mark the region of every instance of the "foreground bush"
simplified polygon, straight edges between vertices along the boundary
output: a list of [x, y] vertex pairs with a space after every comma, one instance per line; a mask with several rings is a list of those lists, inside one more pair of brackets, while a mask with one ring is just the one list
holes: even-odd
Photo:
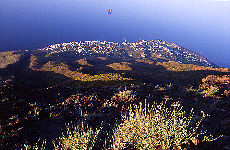
[[[77, 150], [79, 149], [84, 150], [88, 150], [92, 149], [96, 141], [98, 133], [99, 133], [100, 129], [96, 129], [95, 133], [90, 127], [89, 129], [88, 125], [84, 127], [83, 122], [81, 125], [76, 127], [72, 130], [71, 129], [69, 124], [68, 123], [67, 130], [67, 131], [65, 135], [64, 134], [55, 141], [53, 141], [53, 143], [54, 149], [59, 150]], [[38, 142], [33, 145], [33, 146], [25, 144], [21, 150], [45, 150], [46, 148], [46, 142], [45, 140], [41, 142], [39, 138]], [[38, 144], [39, 143], [41, 144]]]
[[53, 142], [54, 144], [55, 149], [62, 150], [74, 150], [79, 149], [83, 150], [86, 149], [88, 150], [92, 149], [96, 141], [98, 133], [99, 133], [100, 129], [96, 129], [95, 133], [90, 127], [89, 129], [88, 125], [84, 126], [82, 122], [81, 126], [75, 127], [74, 130], [72, 130], [69, 128], [67, 128], [67, 135], [64, 135], [64, 134], [56, 141], [58, 142]]
[[198, 128], [201, 122], [206, 115], [201, 111], [202, 115], [197, 122], [193, 120], [193, 110], [189, 115], [185, 115], [185, 111], [182, 111], [182, 107], [179, 102], [172, 104], [170, 108], [166, 108], [165, 103], [157, 104], [153, 105], [151, 108], [146, 106], [143, 109], [141, 102], [138, 107], [136, 106], [133, 110], [130, 107], [128, 115], [123, 115], [122, 117], [124, 121], [120, 124], [114, 129], [113, 144], [112, 149], [123, 149], [130, 145], [138, 149], [155, 149], [159, 148], [164, 149], [171, 149], [172, 147], [181, 149], [181, 144], [187, 144], [192, 141], [196, 146], [198, 142], [198, 137], [203, 136], [203, 141], [209, 141], [216, 140], [211, 136], [204, 136], [205, 132], [198, 132]]

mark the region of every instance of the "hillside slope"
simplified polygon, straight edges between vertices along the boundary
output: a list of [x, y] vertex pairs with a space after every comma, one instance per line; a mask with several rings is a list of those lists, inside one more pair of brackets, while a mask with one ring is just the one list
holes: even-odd
[[21, 149], [25, 143], [32, 146], [39, 138], [47, 141], [47, 149], [54, 149], [52, 141], [62, 136], [62, 132], [66, 131], [66, 126], [76, 126], [83, 122], [94, 129], [103, 126], [93, 149], [106, 149], [112, 145], [113, 128], [122, 121], [121, 115], [126, 112], [129, 106], [134, 106], [140, 102], [152, 104], [168, 101], [169, 105], [175, 102], [181, 102], [184, 111], [188, 112], [194, 107], [194, 116], [196, 120], [201, 117], [200, 111], [207, 113], [211, 116], [206, 118], [199, 129], [204, 130], [208, 129], [208, 134], [211, 133], [216, 137], [223, 134], [223, 138], [207, 143], [197, 142], [195, 143], [191, 142], [183, 148], [190, 149], [225, 149], [229, 146], [230, 140], [230, 70], [227, 68], [219, 68], [214, 64], [205, 58], [172, 43], [169, 43], [159, 40], [153, 41], [142, 41], [131, 43], [119, 43], [92, 41], [66, 43], [51, 45], [41, 49], [30, 51], [26, 51], [8, 52], [0, 53], [1, 62], [0, 73], [0, 121], [1, 119], [0, 146], [1, 149]]

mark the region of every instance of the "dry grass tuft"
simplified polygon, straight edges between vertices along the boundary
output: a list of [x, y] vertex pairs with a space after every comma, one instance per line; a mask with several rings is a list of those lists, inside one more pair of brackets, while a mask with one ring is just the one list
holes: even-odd
[[182, 144], [188, 144], [192, 141], [195, 145], [199, 142], [197, 137], [203, 136], [203, 141], [211, 141], [216, 140], [211, 136], [205, 136], [204, 134], [207, 132], [198, 132], [198, 128], [202, 120], [207, 116], [202, 112], [202, 116], [200, 116], [200, 120], [194, 123], [193, 116], [193, 109], [189, 115], [185, 115], [185, 111], [182, 111], [182, 107], [179, 102], [172, 104], [170, 108], [165, 107], [166, 102], [159, 104], [155, 104], [151, 107], [145, 105], [143, 109], [141, 102], [140, 105], [133, 108], [129, 108], [129, 113], [122, 116], [123, 123], [119, 124], [114, 130], [113, 140], [113, 144], [112, 149], [123, 149], [131, 145], [138, 149], [156, 149], [160, 147], [162, 149], [169, 149], [173, 147], [176, 147], [180, 149]]
[[[39, 138], [38, 140], [33, 146], [25, 144], [24, 145], [22, 149], [20, 150], [45, 150], [46, 148], [46, 140], [41, 141]], [[40, 147], [39, 145], [38, 142], [39, 143], [41, 143]]]
[[90, 127], [89, 129], [88, 125], [84, 127], [83, 122], [81, 125], [74, 128], [74, 130], [71, 130], [68, 126], [67, 128], [67, 132], [65, 136], [64, 134], [57, 140], [57, 144], [53, 140], [53, 142], [55, 149], [60, 150], [71, 150], [80, 149], [85, 150], [92, 149], [96, 141], [98, 133], [100, 132], [100, 129], [96, 129], [95, 133]]

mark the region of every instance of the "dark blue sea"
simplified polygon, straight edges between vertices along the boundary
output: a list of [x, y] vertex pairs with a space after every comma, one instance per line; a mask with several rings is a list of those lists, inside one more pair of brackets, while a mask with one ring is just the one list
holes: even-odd
[[[27, 49], [35, 49], [43, 47], [50, 44], [57, 43], [74, 41], [97, 40], [116, 41], [120, 42], [125, 39], [128, 41], [136, 41], [140, 39], [149, 40], [159, 39], [175, 43], [181, 46], [199, 53], [206, 57], [218, 65], [230, 68], [230, 1], [201, 0], [197, 1], [191, 0], [112, 0], [0, 0], [0, 51]], [[112, 9], [112, 13], [108, 15], [108, 9]]]

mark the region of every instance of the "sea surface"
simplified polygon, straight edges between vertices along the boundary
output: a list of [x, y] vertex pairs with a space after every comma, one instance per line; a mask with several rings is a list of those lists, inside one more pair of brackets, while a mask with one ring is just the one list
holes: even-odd
[[[122, 42], [125, 39], [131, 42], [141, 39], [146, 40], [152, 40], [159, 39], [175, 43], [183, 47], [199, 53], [206, 57], [218, 65], [230, 68], [230, 1], [200, 0], [112, 0], [0, 0], [0, 51], [26, 49], [30, 50], [40, 48], [51, 44], [64, 42], [77, 41], [94, 40]], [[112, 9], [112, 13], [108, 15], [108, 9]]]

